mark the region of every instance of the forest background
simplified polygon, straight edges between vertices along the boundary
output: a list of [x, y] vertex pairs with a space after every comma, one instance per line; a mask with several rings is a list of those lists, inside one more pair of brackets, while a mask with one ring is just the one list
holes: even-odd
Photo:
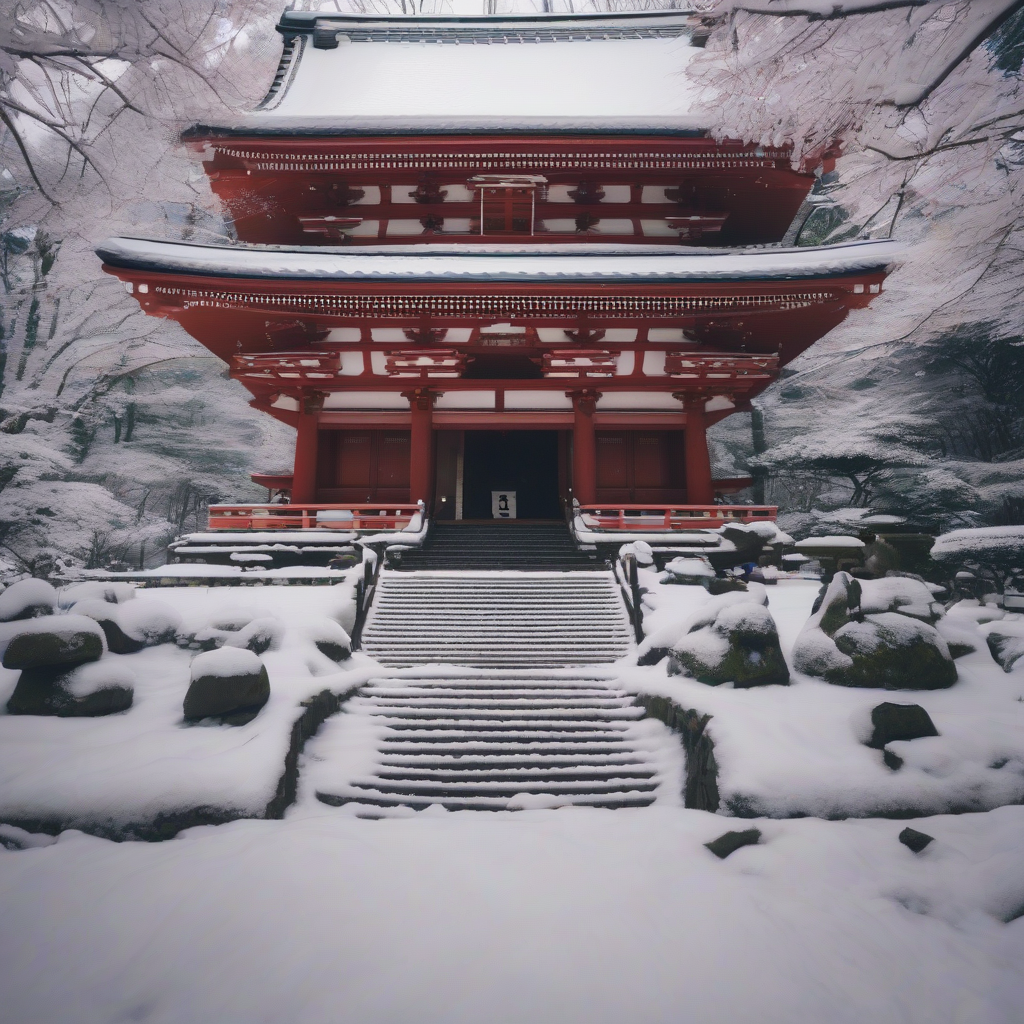
[[[796, 241], [801, 245], [890, 235], [906, 243], [906, 257], [880, 297], [790, 366], [748, 413], [726, 419], [712, 434], [717, 476], [754, 475], [748, 498], [780, 505], [782, 526], [799, 535], [856, 531], [881, 514], [931, 532], [965, 526], [1024, 524], [1024, 205], [1024, 2], [901, 0], [874, 2], [583, 0], [312, 0], [300, 6], [402, 15], [687, 9], [701, 14], [708, 37], [688, 68], [698, 115], [713, 135], [795, 147], [794, 159], [840, 141], [842, 152], [834, 171], [819, 177]], [[58, 565], [161, 564], [168, 539], [203, 525], [209, 501], [260, 499], [248, 473], [290, 465], [293, 431], [248, 407], [248, 393], [175, 324], [145, 317], [93, 254], [95, 244], [115, 233], [220, 242], [233, 237], [200, 167], [177, 143], [183, 127], [253, 109], [272, 81], [282, 43], [274, 28], [285, 0], [0, 0], [0, 559], [17, 569], [45, 575]]]

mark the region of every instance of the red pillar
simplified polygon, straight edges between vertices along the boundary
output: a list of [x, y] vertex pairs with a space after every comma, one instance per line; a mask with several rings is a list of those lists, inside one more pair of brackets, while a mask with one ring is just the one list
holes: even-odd
[[435, 394], [427, 389], [418, 389], [402, 394], [410, 401], [411, 421], [410, 458], [410, 502], [422, 500], [429, 509], [432, 497], [434, 476], [432, 411]]
[[323, 404], [323, 397], [319, 395], [306, 395], [301, 398], [298, 418], [291, 499], [293, 503], [312, 503], [316, 502], [317, 479], [319, 414]]
[[705, 395], [686, 395], [678, 397], [683, 397], [686, 411], [685, 444], [687, 503], [693, 505], [709, 505], [714, 503], [714, 494], [710, 456], [706, 433]]
[[574, 414], [573, 455], [573, 496], [581, 505], [592, 504], [596, 501], [596, 464], [597, 460], [595, 431], [593, 418], [599, 393], [589, 389], [565, 393], [573, 400]]

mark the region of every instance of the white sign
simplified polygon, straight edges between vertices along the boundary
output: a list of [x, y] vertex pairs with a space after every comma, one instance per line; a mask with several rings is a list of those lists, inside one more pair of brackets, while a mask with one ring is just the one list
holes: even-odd
[[517, 517], [516, 506], [516, 491], [506, 491], [498, 490], [492, 492], [492, 514], [493, 518], [507, 518], [514, 519]]

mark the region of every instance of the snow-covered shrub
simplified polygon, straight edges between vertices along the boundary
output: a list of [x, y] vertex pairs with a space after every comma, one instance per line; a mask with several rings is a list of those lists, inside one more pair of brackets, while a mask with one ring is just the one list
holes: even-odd
[[680, 585], [707, 585], [708, 580], [715, 577], [715, 571], [707, 559], [696, 557], [677, 557], [668, 562], [665, 566], [664, 583]]
[[121, 604], [135, 597], [135, 587], [132, 583], [101, 581], [89, 581], [62, 588], [59, 594], [59, 608], [64, 609], [69, 609], [75, 606], [78, 602], [89, 601], [101, 601], [113, 604]]
[[1024, 577], [1024, 526], [1005, 526], [987, 528], [955, 530], [937, 537], [931, 552], [931, 558], [951, 576], [961, 570], [968, 570], [981, 577], [994, 587], [997, 593], [1002, 593], [1008, 582], [1015, 577]]

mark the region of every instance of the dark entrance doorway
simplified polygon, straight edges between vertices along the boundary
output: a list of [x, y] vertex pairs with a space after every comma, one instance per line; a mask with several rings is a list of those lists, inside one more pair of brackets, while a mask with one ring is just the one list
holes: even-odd
[[492, 519], [491, 492], [495, 490], [515, 491], [517, 499], [517, 518], [522, 519], [561, 519], [558, 485], [558, 434], [554, 431], [466, 431], [465, 436], [463, 481], [463, 517], [467, 519]]

